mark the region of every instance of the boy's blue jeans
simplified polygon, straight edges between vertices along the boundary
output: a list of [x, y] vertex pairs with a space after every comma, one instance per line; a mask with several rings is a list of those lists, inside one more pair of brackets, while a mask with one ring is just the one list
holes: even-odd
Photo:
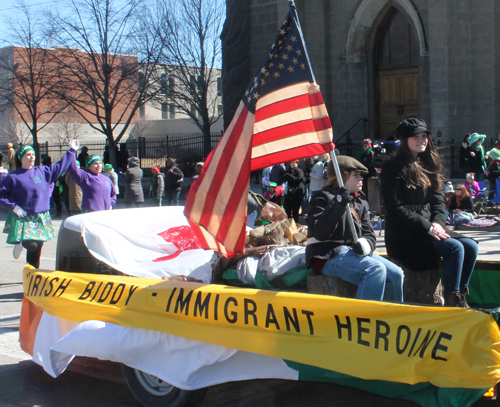
[[384, 300], [394, 302], [403, 302], [403, 288], [404, 272], [400, 267], [376, 254], [375, 253], [370, 256], [360, 257], [348, 246], [342, 246], [338, 255], [326, 262], [321, 272], [323, 274], [337, 277], [354, 284], [358, 285], [356, 299], [375, 300]]

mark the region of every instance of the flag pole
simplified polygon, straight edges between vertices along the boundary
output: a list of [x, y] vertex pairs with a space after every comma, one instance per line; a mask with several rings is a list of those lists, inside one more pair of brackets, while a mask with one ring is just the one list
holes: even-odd
[[[339, 186], [339, 188], [344, 186], [343, 180], [341, 176], [341, 172], [338, 163], [337, 158], [335, 153], [335, 149], [330, 150], [330, 157], [332, 161], [335, 172]], [[357, 243], [358, 238], [354, 222], [353, 216], [350, 209], [349, 203], [346, 207], [346, 213], [349, 225], [352, 233], [353, 239], [353, 243]]]

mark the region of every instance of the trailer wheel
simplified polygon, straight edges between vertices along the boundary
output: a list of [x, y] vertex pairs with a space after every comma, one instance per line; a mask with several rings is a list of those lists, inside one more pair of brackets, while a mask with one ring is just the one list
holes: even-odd
[[132, 393], [142, 406], [147, 407], [181, 407], [196, 406], [203, 398], [206, 392], [206, 388], [190, 391], [178, 388], [154, 376], [132, 368], [122, 364], [122, 371], [127, 384]]

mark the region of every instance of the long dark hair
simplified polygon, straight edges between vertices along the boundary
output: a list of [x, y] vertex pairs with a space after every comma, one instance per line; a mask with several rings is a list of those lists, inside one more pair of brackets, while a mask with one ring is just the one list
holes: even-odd
[[408, 146], [408, 138], [403, 138], [396, 154], [405, 164], [406, 178], [406, 183], [408, 188], [414, 188], [421, 187], [425, 189], [429, 187], [437, 191], [442, 189], [444, 184], [444, 177], [442, 173], [442, 166], [441, 159], [433, 143], [432, 139], [429, 134], [427, 137], [428, 143], [426, 150], [422, 153], [417, 154], [419, 159], [415, 160], [411, 151]]

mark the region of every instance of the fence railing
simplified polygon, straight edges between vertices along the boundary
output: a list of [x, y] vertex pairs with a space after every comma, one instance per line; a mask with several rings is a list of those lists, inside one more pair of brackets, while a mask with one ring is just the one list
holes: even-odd
[[[190, 176], [194, 169], [196, 162], [205, 161], [204, 150], [204, 138], [202, 133], [196, 134], [174, 135], [166, 135], [162, 137], [141, 137], [137, 139], [129, 139], [122, 143], [119, 143], [118, 155], [120, 158], [120, 150], [127, 150], [129, 158], [133, 156], [140, 158], [141, 162], [141, 168], [147, 169], [155, 165], [165, 166], [167, 157], [171, 157], [175, 158], [180, 168], [184, 171], [186, 176]], [[40, 156], [47, 155], [51, 157], [52, 162], [56, 162], [64, 155], [67, 150], [68, 146], [54, 143], [44, 142], [39, 144], [39, 152]], [[107, 155], [107, 140], [89, 142], [81, 141], [81, 146], [87, 146], [89, 155], [96, 154], [103, 158], [106, 162]], [[212, 149], [216, 146], [222, 136], [222, 132], [213, 132], [210, 136], [210, 143]], [[0, 151], [6, 150], [6, 146], [0, 146]], [[119, 167], [124, 164], [119, 162]], [[20, 146], [13, 146], [16, 149]]]

